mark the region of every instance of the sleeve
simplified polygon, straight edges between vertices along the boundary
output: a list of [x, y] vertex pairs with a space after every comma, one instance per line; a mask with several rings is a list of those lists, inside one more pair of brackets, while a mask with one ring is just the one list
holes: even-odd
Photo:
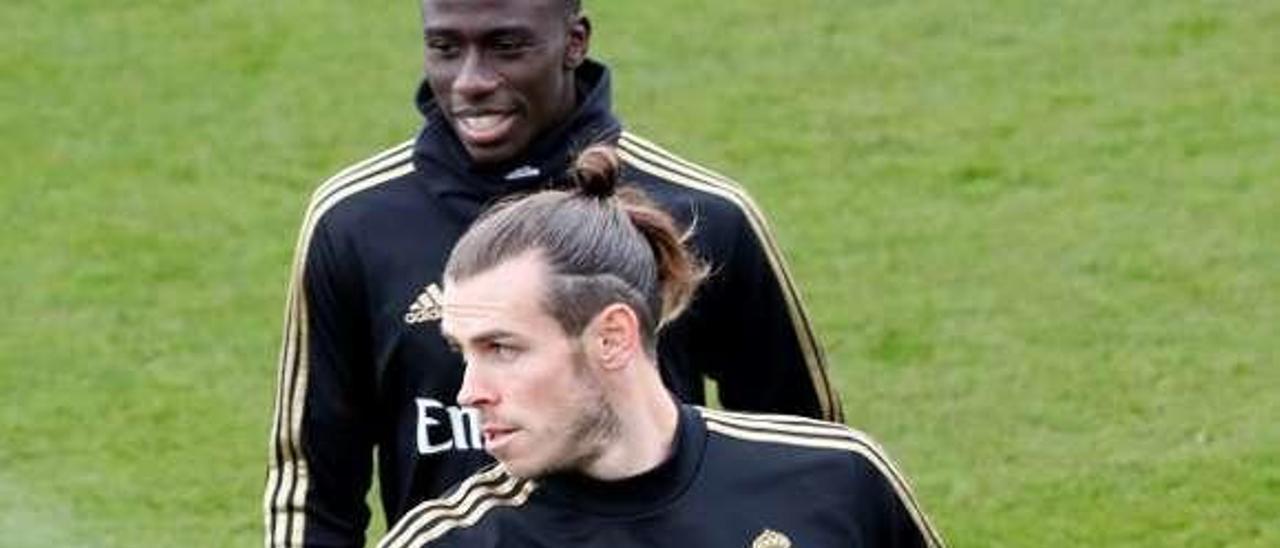
[[[855, 522], [854, 526], [865, 545], [895, 548], [944, 548], [945, 544], [915, 500], [913, 493], [896, 467], [881, 454], [866, 456], [854, 453], [856, 483], [853, 492], [857, 494], [851, 514]], [[878, 465], [869, 459], [885, 458]]]
[[718, 233], [706, 258], [712, 262], [712, 274], [697, 298], [693, 341], [695, 358], [718, 386], [720, 402], [726, 409], [757, 412], [793, 414], [839, 422], [843, 420], [839, 398], [829, 381], [825, 359], [783, 258], [775, 245], [763, 216], [743, 193], [740, 200], [716, 226], [705, 229]]
[[372, 386], [367, 360], [369, 344], [357, 269], [343, 264], [338, 246], [322, 223], [309, 230], [311, 219], [307, 220], [297, 248], [287, 301], [283, 347], [281, 352], [264, 505], [267, 547], [361, 547], [370, 513], [365, 501], [372, 473], [373, 428], [368, 427]]

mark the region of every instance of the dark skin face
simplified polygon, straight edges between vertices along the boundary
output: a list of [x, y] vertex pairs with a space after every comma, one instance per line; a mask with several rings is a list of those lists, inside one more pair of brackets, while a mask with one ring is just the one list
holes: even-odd
[[560, 123], [572, 113], [576, 102], [573, 72], [587, 54], [590, 35], [590, 24], [584, 16], [568, 14], [563, 0], [423, 0], [426, 80], [443, 114], [474, 161], [481, 165], [502, 163], [517, 157], [541, 134]]

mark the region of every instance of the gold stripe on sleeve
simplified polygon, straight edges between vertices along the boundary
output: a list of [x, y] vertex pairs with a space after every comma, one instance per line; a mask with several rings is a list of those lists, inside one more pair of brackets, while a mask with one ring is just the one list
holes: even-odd
[[454, 529], [468, 527], [476, 523], [491, 509], [502, 506], [518, 506], [524, 504], [536, 486], [534, 482], [510, 476], [500, 465], [496, 465], [467, 479], [448, 498], [428, 500], [414, 507], [398, 522], [378, 544], [378, 548], [405, 548], [422, 546]]
[[878, 443], [862, 432], [840, 425], [815, 421], [807, 421], [803, 423], [778, 421], [775, 417], [753, 418], [746, 414], [731, 414], [703, 408], [698, 408], [706, 422], [708, 430], [742, 440], [813, 448], [843, 450], [858, 454], [875, 467], [889, 482], [930, 547], [942, 548], [946, 545], [920, 506], [906, 477]]
[[412, 548], [419, 548], [453, 530], [473, 526], [488, 512], [494, 508], [501, 507], [519, 506], [524, 504], [535, 489], [535, 485], [529, 481], [522, 481], [517, 485], [515, 490], [502, 496], [485, 499], [468, 512], [456, 518], [442, 521], [433, 528], [418, 535], [413, 539]]
[[804, 311], [805, 307], [763, 213], [746, 192], [737, 184], [723, 176], [680, 158], [631, 133], [624, 133], [619, 143], [619, 153], [623, 161], [635, 168], [680, 185], [712, 194], [727, 200], [742, 211], [762, 245], [771, 268], [782, 289], [789, 315], [809, 373], [822, 416], [828, 420], [839, 421], [843, 419], [839, 398], [829, 380], [826, 361], [811, 324]]
[[441, 512], [456, 508], [479, 496], [477, 490], [490, 491], [502, 489], [502, 484], [508, 483], [510, 479], [500, 465], [494, 465], [477, 473], [462, 481], [454, 491], [445, 497], [425, 501], [408, 510], [387, 532], [379, 543], [379, 547], [401, 545], [405, 541], [400, 538], [425, 524], [424, 517], [433, 512]]
[[411, 143], [403, 143], [340, 172], [323, 183], [313, 192], [295, 248], [286, 298], [284, 332], [279, 361], [278, 383], [269, 452], [270, 462], [263, 502], [264, 508], [265, 544], [268, 548], [302, 546], [306, 528], [305, 499], [309, 481], [309, 470], [301, 449], [301, 427], [309, 367], [308, 328], [308, 311], [303, 284], [307, 253], [317, 222], [327, 211], [347, 197], [412, 172]]

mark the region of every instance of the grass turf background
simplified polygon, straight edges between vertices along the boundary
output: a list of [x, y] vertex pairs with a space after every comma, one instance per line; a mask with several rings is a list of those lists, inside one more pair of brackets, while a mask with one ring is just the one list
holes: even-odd
[[[878, 436], [907, 470], [933, 519], [955, 546], [1273, 546], [1280, 543], [1280, 371], [1277, 354], [1280, 301], [1280, 39], [1280, 5], [1252, 1], [906, 2], [589, 2], [596, 24], [595, 54], [614, 65], [618, 109], [633, 129], [742, 180], [769, 213], [828, 349], [851, 423]], [[409, 101], [420, 65], [417, 12], [412, 3], [371, 3], [17, 0], [0, 7], [7, 29], [0, 36], [0, 251], [0, 546], [239, 546], [260, 544], [260, 498], [287, 266], [306, 197], [313, 185], [345, 163], [410, 136], [418, 121]]]

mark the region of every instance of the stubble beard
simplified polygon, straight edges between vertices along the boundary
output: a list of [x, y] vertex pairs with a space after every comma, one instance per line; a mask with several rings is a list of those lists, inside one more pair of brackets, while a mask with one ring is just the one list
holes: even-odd
[[617, 413], [606, 397], [604, 390], [599, 381], [591, 374], [585, 354], [579, 350], [574, 355], [574, 375], [585, 389], [586, 393], [582, 399], [581, 409], [569, 427], [565, 438], [563, 450], [567, 457], [555, 462], [548, 463], [547, 467], [533, 475], [537, 477], [562, 472], [582, 471], [602, 455], [607, 447], [619, 437], [621, 424]]

